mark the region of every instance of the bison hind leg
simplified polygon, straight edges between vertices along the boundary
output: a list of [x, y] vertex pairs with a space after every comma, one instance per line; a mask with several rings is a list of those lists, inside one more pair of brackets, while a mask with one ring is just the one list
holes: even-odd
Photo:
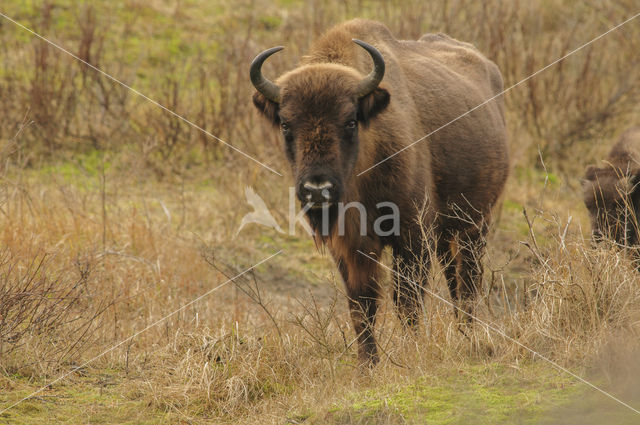
[[395, 275], [393, 299], [399, 319], [406, 328], [416, 329], [420, 319], [424, 306], [424, 287], [429, 266], [429, 262], [423, 255], [419, 258], [412, 258], [408, 259], [409, 255], [404, 255], [395, 257], [394, 266]]
[[456, 306], [454, 309], [457, 317], [467, 322], [471, 322], [473, 318], [475, 304], [477, 295], [482, 285], [483, 268], [482, 265], [482, 258], [484, 254], [486, 245], [484, 232], [471, 232], [465, 233], [455, 238], [455, 242], [450, 244], [449, 252], [448, 256], [452, 259], [449, 266], [444, 266], [452, 299]]
[[[457, 244], [458, 243], [443, 239], [438, 241], [437, 246], [437, 253], [439, 261], [442, 267], [452, 301], [457, 304], [458, 298], [458, 277], [457, 279], [459, 257], [457, 254]], [[458, 318], [459, 314], [458, 309], [454, 307], [454, 313]]]

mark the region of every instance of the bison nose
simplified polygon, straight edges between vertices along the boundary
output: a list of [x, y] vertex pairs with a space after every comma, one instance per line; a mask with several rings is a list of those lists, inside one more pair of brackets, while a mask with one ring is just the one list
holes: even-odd
[[313, 182], [308, 180], [303, 183], [300, 193], [300, 199], [304, 202], [312, 203], [314, 204], [331, 203], [333, 199], [334, 191], [333, 192], [334, 186], [330, 181]]

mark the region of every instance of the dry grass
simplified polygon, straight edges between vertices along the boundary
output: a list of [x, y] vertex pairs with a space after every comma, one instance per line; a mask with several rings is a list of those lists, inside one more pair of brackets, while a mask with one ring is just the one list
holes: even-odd
[[[463, 423], [484, 417], [488, 423], [510, 422], [514, 413], [537, 418], [539, 407], [579, 391], [576, 383], [510, 340], [478, 324], [462, 335], [450, 307], [430, 295], [425, 300], [423, 323], [416, 334], [404, 332], [386, 296], [376, 327], [383, 361], [371, 374], [355, 367], [354, 336], [340, 282], [331, 261], [305, 235], [289, 236], [250, 226], [233, 238], [245, 209], [244, 186], [254, 186], [281, 223], [288, 212], [287, 180], [271, 175], [211, 139], [2, 20], [0, 32], [0, 406], [8, 405], [126, 338], [278, 250], [284, 253], [100, 358], [43, 393], [8, 411], [2, 419], [12, 423], [37, 423], [47, 415], [61, 422], [122, 423], [133, 417], [153, 423], [415, 423], [426, 414], [435, 423]], [[578, 189], [583, 167], [608, 150], [607, 141], [625, 129], [639, 112], [638, 70], [639, 26], [634, 22], [506, 94], [513, 171], [485, 259], [485, 282], [478, 317], [530, 348], [616, 392], [616, 377], [638, 371], [623, 365], [636, 348], [640, 302], [637, 271], [625, 253], [607, 244], [594, 249], [584, 238], [588, 222]], [[548, 1], [529, 3], [448, 1], [246, 2], [242, 8], [215, 2], [96, 2], [77, 9], [62, 0], [26, 5], [10, 4], [4, 12], [59, 42], [70, 50], [279, 170], [286, 170], [278, 138], [251, 109], [247, 64], [257, 51], [286, 41], [287, 51], [270, 61], [269, 76], [290, 68], [312, 39], [334, 23], [355, 15], [385, 21], [399, 37], [414, 38], [425, 32], [443, 31], [475, 44], [501, 67], [507, 87], [640, 10], [638, 1], [597, 3]], [[449, 299], [438, 267], [432, 273], [430, 289]], [[423, 399], [443, 402], [422, 407]], [[514, 404], [523, 410], [504, 410]]]

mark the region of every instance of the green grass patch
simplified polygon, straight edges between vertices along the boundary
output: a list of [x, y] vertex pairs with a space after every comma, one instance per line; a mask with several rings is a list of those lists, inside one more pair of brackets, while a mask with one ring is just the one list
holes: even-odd
[[346, 401], [330, 409], [318, 423], [344, 424], [349, 423], [398, 423], [439, 425], [468, 424], [489, 424], [538, 423], [545, 413], [565, 404], [582, 391], [581, 387], [568, 377], [545, 365], [534, 364], [523, 366], [518, 370], [495, 364], [489, 365], [465, 366], [456, 370], [450, 370], [429, 378], [423, 377], [406, 384], [367, 390], [348, 396]]
[[[89, 378], [74, 379], [73, 383], [58, 384], [51, 389], [47, 389], [27, 400], [23, 401], [0, 415], [0, 424], [12, 425], [16, 424], [25, 425], [49, 423], [64, 424], [164, 424], [175, 423], [164, 413], [150, 408], [145, 400], [133, 397], [127, 397], [127, 392], [123, 384], [114, 384], [106, 385], [94, 376]], [[32, 385], [25, 385], [17, 384], [22, 388], [12, 391], [1, 391], [0, 400], [0, 409], [5, 408], [22, 399], [29, 396], [38, 388]]]

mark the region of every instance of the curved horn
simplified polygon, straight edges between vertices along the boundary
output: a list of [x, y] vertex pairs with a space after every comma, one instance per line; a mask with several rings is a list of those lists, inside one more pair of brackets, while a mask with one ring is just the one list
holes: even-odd
[[264, 51], [256, 56], [252, 62], [250, 68], [250, 79], [255, 88], [268, 99], [276, 103], [280, 103], [280, 89], [276, 84], [265, 78], [262, 74], [261, 68], [265, 60], [270, 56], [284, 48], [283, 46], [277, 46]]
[[352, 41], [364, 48], [371, 56], [374, 63], [374, 68], [369, 75], [364, 78], [358, 85], [357, 92], [359, 97], [363, 97], [367, 95], [377, 88], [385, 73], [385, 62], [380, 52], [376, 48], [369, 44], [357, 39], [352, 39]]

